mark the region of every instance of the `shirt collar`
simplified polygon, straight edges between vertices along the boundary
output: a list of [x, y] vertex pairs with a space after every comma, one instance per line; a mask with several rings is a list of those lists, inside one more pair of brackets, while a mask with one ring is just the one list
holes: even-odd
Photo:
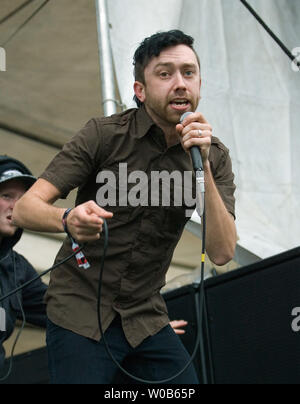
[[147, 112], [145, 107], [143, 104], [137, 111], [134, 123], [133, 133], [134, 137], [139, 138], [139, 139], [145, 136], [149, 131], [152, 127], [157, 127], [157, 126]]
[[[152, 131], [151, 134], [154, 135], [156, 134], [161, 136], [164, 140], [164, 135], [162, 129], [155, 123], [147, 112], [144, 103], [137, 111], [134, 124], [135, 124], [134, 131], [132, 132], [133, 136], [139, 139], [140, 139], [146, 135], [147, 135], [151, 128]], [[181, 147], [181, 143], [179, 142], [172, 147]]]

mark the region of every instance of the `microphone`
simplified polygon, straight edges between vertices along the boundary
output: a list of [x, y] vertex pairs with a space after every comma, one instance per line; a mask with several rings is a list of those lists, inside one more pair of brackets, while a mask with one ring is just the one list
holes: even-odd
[[[204, 212], [205, 198], [204, 193], [205, 195], [205, 183], [203, 165], [200, 149], [198, 146], [191, 146], [190, 150], [193, 166], [196, 176], [196, 195], [197, 193], [196, 202], [196, 209], [198, 214], [201, 218]], [[187, 112], [182, 115], [180, 119], [180, 123], [182, 123], [186, 117], [193, 112]]]
[[[193, 164], [193, 167], [196, 173], [198, 171], [203, 171], [203, 167], [202, 158], [200, 150], [198, 146], [193, 146], [190, 148], [190, 152]], [[193, 113], [191, 112], [187, 112], [183, 114], [180, 119], [180, 123], [182, 123], [187, 116]]]

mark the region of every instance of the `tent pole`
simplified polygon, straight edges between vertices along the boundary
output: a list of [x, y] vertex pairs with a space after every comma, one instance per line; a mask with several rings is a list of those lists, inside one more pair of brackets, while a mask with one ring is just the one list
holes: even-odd
[[96, 10], [97, 23], [98, 39], [99, 53], [101, 88], [102, 86], [102, 95], [103, 111], [105, 116], [111, 115], [117, 112], [117, 102], [115, 94], [115, 89], [114, 72], [112, 55], [109, 32], [109, 26], [107, 14], [107, 0], [95, 0]]

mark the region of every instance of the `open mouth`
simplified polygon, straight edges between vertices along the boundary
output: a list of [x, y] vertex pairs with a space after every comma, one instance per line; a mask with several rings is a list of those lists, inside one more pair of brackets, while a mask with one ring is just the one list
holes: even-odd
[[175, 99], [170, 102], [171, 107], [175, 109], [182, 110], [184, 110], [190, 106], [190, 102], [188, 100], [184, 99]]
[[183, 100], [178, 99], [180, 100], [175, 100], [171, 101], [171, 104], [177, 106], [185, 106], [189, 105], [189, 101], [187, 100], [181, 99]]

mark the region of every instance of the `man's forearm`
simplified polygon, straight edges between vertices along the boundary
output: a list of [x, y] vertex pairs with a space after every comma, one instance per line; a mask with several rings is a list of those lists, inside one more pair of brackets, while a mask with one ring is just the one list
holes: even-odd
[[13, 222], [19, 227], [34, 231], [45, 232], [63, 232], [62, 217], [66, 209], [53, 206], [53, 204], [60, 196], [59, 191], [49, 183], [40, 179], [33, 186], [15, 205], [13, 213]]
[[32, 231], [45, 232], [51, 232], [56, 233], [63, 232], [62, 219], [65, 209], [56, 207], [49, 204], [45, 202], [37, 197], [27, 196], [25, 195], [24, 199], [20, 200], [16, 205], [13, 214], [13, 221], [18, 227], [25, 228]]
[[237, 240], [236, 229], [233, 216], [228, 212], [214, 182], [209, 163], [205, 165], [205, 196], [206, 218], [206, 248], [209, 258], [217, 265], [224, 265], [232, 259], [234, 255]]
[[[13, 214], [13, 219], [16, 225], [33, 231], [46, 232], [64, 232], [62, 221], [64, 213], [66, 209], [53, 206], [54, 202], [61, 197], [60, 191], [50, 183], [40, 178], [32, 187], [16, 204]], [[101, 208], [93, 201], [88, 201], [73, 208], [68, 217], [67, 222], [68, 230], [72, 237], [79, 242], [86, 242], [98, 240], [102, 231], [103, 219], [108, 219], [112, 218], [113, 214]]]

